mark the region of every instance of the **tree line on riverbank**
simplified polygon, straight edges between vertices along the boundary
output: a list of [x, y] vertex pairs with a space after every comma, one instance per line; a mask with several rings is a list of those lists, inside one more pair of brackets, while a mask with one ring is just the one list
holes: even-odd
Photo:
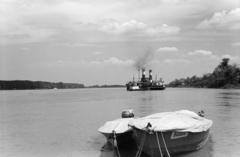
[[127, 87], [124, 85], [91, 85], [93, 86], [84, 87], [87, 88], [114, 88]]
[[170, 87], [188, 87], [207, 88], [240, 88], [240, 69], [239, 65], [235, 64], [229, 64], [229, 58], [223, 58], [219, 65], [214, 69], [213, 73], [205, 74], [201, 77], [194, 76], [185, 78], [177, 79], [176, 79], [168, 84], [167, 86]]
[[65, 89], [72, 88], [70, 89], [77, 88], [84, 88], [84, 86], [83, 84], [71, 83], [63, 83], [61, 82], [57, 83], [49, 82], [37, 81], [19, 80], [14, 80], [10, 81], [4, 80], [0, 80], [0, 90], [17, 90], [34, 89]]

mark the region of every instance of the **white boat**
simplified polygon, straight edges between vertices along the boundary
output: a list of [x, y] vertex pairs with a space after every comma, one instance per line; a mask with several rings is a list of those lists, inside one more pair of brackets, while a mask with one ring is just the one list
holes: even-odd
[[173, 112], [164, 112], [150, 115], [142, 118], [130, 120], [129, 124], [133, 129], [133, 135], [137, 145], [140, 150], [152, 157], [158, 157], [167, 155], [174, 154], [181, 152], [197, 150], [203, 147], [206, 143], [208, 139], [210, 127], [212, 126], [212, 121], [202, 117], [195, 113], [191, 111], [185, 110]]
[[136, 86], [131, 86], [129, 87], [129, 91], [135, 91], [140, 90], [139, 86], [135, 85]]
[[122, 118], [111, 121], [106, 122], [105, 124], [98, 129], [98, 131], [104, 135], [107, 139], [107, 141], [111, 143], [114, 147], [115, 146], [117, 141], [117, 145], [123, 145], [127, 143], [132, 143], [133, 141], [132, 131], [133, 129], [127, 125], [130, 123], [128, 122], [134, 119], [134, 114], [132, 109], [129, 110], [124, 110], [122, 113]]

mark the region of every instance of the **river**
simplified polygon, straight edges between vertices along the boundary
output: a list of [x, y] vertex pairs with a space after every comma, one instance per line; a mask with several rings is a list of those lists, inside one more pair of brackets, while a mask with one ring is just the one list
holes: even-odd
[[[181, 110], [185, 109], [197, 112], [201, 110], [205, 110], [205, 118], [209, 119], [213, 121], [213, 125], [210, 130], [210, 137], [208, 142], [202, 149], [192, 152], [174, 155], [174, 157], [240, 157], [240, 90], [220, 89], [171, 88], [161, 91], [140, 91], [130, 92], [123, 88], [91, 88], [87, 89], [41, 90], [24, 90], [0, 91], [0, 157], [113, 157], [114, 153], [113, 149], [107, 145], [105, 137], [96, 130], [107, 121], [116, 119], [121, 117], [122, 110], [127, 109], [133, 109], [136, 117], [140, 117], [159, 112]], [[120, 151], [121, 157], [134, 157], [137, 150], [132, 148], [125, 148]], [[147, 157], [143, 152], [141, 157]]]

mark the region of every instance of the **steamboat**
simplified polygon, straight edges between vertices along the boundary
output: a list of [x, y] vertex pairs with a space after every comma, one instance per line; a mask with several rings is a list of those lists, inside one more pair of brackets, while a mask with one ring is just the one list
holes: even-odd
[[[158, 81], [157, 79], [157, 75], [154, 81], [152, 75], [152, 70], [149, 70], [149, 75], [148, 79], [145, 75], [145, 69], [142, 69], [142, 78], [137, 80], [136, 82], [134, 77], [133, 76], [133, 81], [130, 81], [126, 83], [126, 87], [128, 91], [132, 91], [147, 90], [164, 90], [166, 88], [164, 84], [163, 84], [164, 82], [162, 78], [161, 77]], [[139, 74], [139, 69], [138, 72]]]

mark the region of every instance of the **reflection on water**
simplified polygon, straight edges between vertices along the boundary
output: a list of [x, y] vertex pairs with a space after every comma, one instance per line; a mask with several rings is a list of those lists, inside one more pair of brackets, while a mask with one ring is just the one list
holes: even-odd
[[215, 97], [217, 98], [218, 102], [216, 105], [229, 106], [231, 106], [240, 107], [239, 105], [240, 99], [240, 93], [235, 90], [236, 91], [223, 92], [217, 93]]

